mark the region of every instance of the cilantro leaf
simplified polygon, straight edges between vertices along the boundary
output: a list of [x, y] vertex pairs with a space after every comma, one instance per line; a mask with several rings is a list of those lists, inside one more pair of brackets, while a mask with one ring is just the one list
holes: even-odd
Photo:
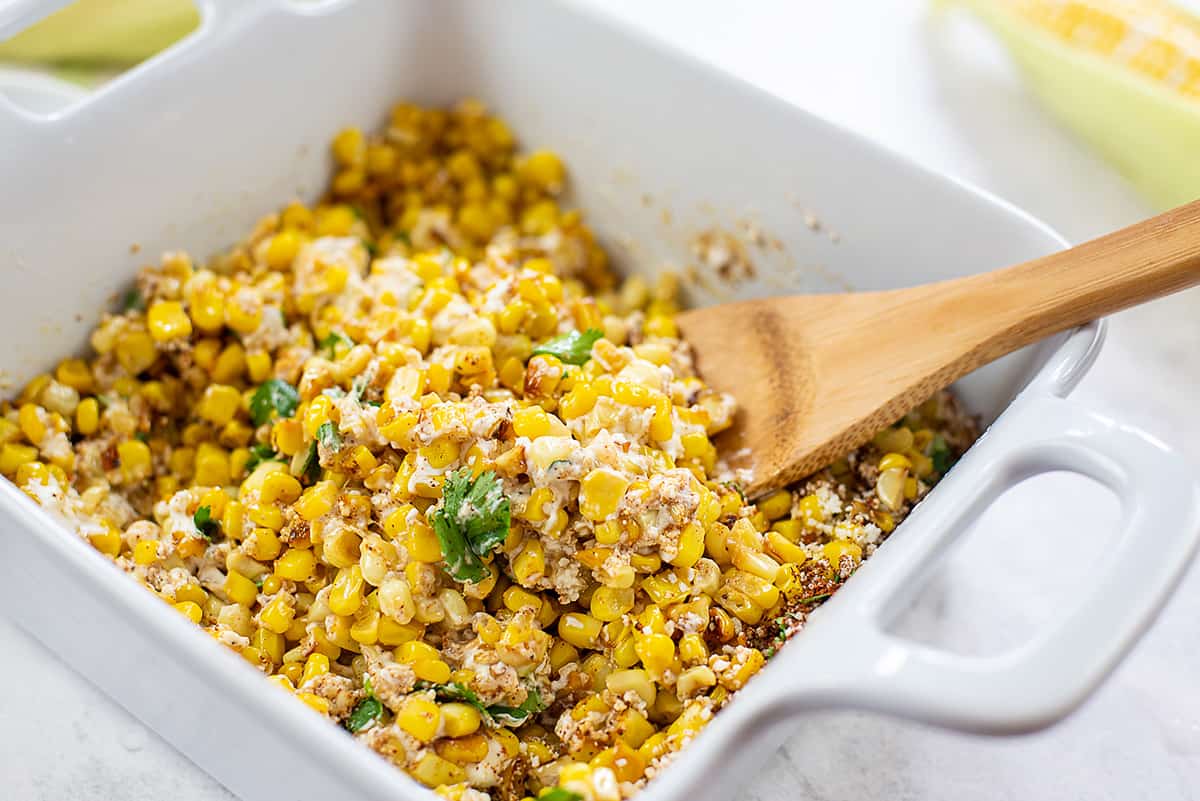
[[278, 460], [279, 455], [269, 444], [261, 443], [257, 443], [249, 448], [250, 455], [245, 464], [244, 468], [247, 473], [252, 472], [261, 462], [268, 461]]
[[126, 292], [122, 299], [122, 311], [127, 312], [136, 310], [140, 311], [145, 309], [145, 302], [139, 290], [135, 288]]
[[520, 706], [514, 707], [496, 704], [485, 706], [477, 694], [459, 682], [450, 682], [439, 684], [419, 682], [418, 689], [432, 689], [440, 700], [466, 703], [476, 708], [488, 725], [500, 724], [514, 726], [523, 724], [534, 714], [546, 708], [539, 692], [533, 688], [529, 688], [527, 698]]
[[383, 704], [375, 697], [369, 678], [364, 676], [364, 688], [366, 692], [366, 696], [358, 702], [344, 723], [345, 728], [351, 732], [356, 733], [382, 718], [384, 710]]
[[321, 466], [319, 460], [318, 447], [316, 439], [311, 442], [300, 467], [300, 475], [304, 476], [310, 483], [314, 483], [320, 479], [321, 475]]
[[443, 503], [429, 512], [429, 518], [441, 545], [448, 574], [457, 581], [479, 583], [490, 574], [480, 558], [489, 553], [507, 538], [511, 519], [511, 505], [503, 493], [499, 480], [493, 471], [486, 471], [473, 480], [470, 468], [462, 468], [446, 477], [443, 487]]
[[219, 524], [211, 517], [211, 508], [208, 506], [200, 506], [193, 516], [193, 521], [199, 534], [209, 541], [215, 541], [219, 532]]
[[295, 388], [283, 380], [276, 378], [272, 378], [260, 385], [252, 396], [250, 404], [250, 414], [255, 425], [262, 425], [270, 419], [272, 412], [278, 413], [280, 417], [291, 417], [299, 403], [299, 396]]
[[929, 455], [935, 472], [942, 476], [946, 474], [955, 461], [949, 446], [942, 435], [938, 434], [933, 437], [930, 446]]
[[335, 425], [331, 422], [325, 422], [318, 427], [316, 434], [316, 439], [330, 451], [335, 452], [341, 449], [343, 441]]
[[533, 715], [545, 708], [539, 692], [533, 688], [529, 688], [526, 700], [520, 705], [515, 707], [500, 705], [492, 705], [486, 708], [488, 712], [498, 723], [511, 726], [518, 726], [523, 724]]
[[567, 333], [553, 338], [533, 349], [532, 355], [544, 354], [554, 356], [564, 363], [579, 366], [584, 365], [591, 357], [591, 351], [596, 342], [603, 337], [603, 332], [593, 328], [581, 333], [577, 331], [571, 331]]
[[577, 793], [558, 786], [556, 786], [546, 790], [539, 795], [538, 801], [584, 801], [583, 796]]
[[343, 345], [348, 349], [353, 347], [355, 343], [343, 333], [337, 331], [333, 331], [320, 341], [318, 348], [322, 350], [328, 350], [330, 360], [336, 358], [336, 349], [338, 345]]

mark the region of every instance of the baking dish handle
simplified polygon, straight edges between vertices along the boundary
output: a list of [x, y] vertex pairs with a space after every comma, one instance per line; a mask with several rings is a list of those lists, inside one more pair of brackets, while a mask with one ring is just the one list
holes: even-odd
[[[762, 714], [790, 716], [817, 706], [853, 706], [970, 732], [997, 734], [1036, 730], [1059, 720], [1080, 704], [1107, 676], [1148, 627], [1185, 571], [1200, 535], [1200, 493], [1192, 468], [1183, 458], [1140, 431], [1119, 424], [1062, 398], [1043, 395], [1019, 399], [936, 489], [937, 501], [919, 505], [891, 541], [859, 570], [876, 574], [871, 582], [864, 575], [850, 581], [826, 607], [813, 614], [799, 641], [813, 640], [797, 656], [821, 653], [824, 657], [815, 669], [811, 659], [793, 665], [787, 700]], [[994, 500], [1019, 481], [1049, 471], [1069, 471], [1097, 480], [1117, 495], [1122, 509], [1119, 539], [1098, 563], [1096, 577], [1076, 604], [1024, 646], [995, 657], [962, 656], [913, 642], [886, 632], [887, 614], [904, 609], [953, 539]]]

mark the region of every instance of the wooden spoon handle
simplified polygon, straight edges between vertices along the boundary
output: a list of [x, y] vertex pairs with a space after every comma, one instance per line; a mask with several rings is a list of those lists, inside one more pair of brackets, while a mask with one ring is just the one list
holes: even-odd
[[1024, 347], [1052, 334], [1200, 283], [1200, 201], [1195, 201], [1152, 218], [1072, 248], [1005, 269], [957, 280], [941, 287], [949, 292], [941, 297], [957, 306], [952, 316], [968, 328], [979, 326], [980, 334], [987, 330], [984, 361]]

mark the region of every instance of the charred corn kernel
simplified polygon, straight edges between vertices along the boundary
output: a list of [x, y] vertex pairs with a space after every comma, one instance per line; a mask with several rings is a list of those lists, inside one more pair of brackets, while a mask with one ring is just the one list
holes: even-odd
[[143, 566], [153, 564], [158, 558], [158, 542], [154, 540], [143, 540], [136, 543], [133, 549], [133, 558], [136, 564]]
[[241, 404], [241, 394], [235, 387], [219, 384], [214, 384], [207, 387], [196, 408], [197, 413], [201, 418], [218, 425], [223, 425], [233, 419]]
[[[427, 752], [412, 769], [412, 774], [415, 779], [430, 787], [435, 787], [451, 785], [466, 781], [467, 774], [464, 768], [432, 752]], [[416, 739], [422, 739], [415, 734]]]
[[847, 540], [838, 539], [825, 544], [822, 548], [822, 553], [831, 566], [837, 569], [843, 557], [848, 557], [856, 564], [860, 562], [862, 557], [862, 549], [857, 543]]
[[615, 670], [606, 677], [606, 688], [619, 695], [631, 691], [640, 696], [647, 706], [653, 705], [656, 697], [657, 691], [654, 683], [646, 671], [638, 669]]
[[580, 486], [579, 509], [582, 515], [593, 521], [601, 521], [614, 514], [630, 482], [622, 474], [607, 468], [598, 468], [588, 473], [583, 479]]
[[282, 554], [275, 562], [275, 574], [284, 579], [300, 582], [306, 581], [312, 576], [316, 566], [316, 559], [311, 550], [292, 548]]
[[338, 487], [333, 481], [320, 481], [303, 491], [299, 498], [295, 503], [296, 512], [306, 521], [311, 522], [323, 516], [332, 510], [338, 496]]
[[331, 661], [328, 655], [323, 653], [311, 653], [305, 661], [300, 686], [302, 686], [314, 679], [330, 672]]
[[438, 730], [441, 719], [441, 713], [438, 705], [434, 702], [418, 696], [408, 696], [397, 711], [395, 722], [399, 727], [422, 743], [427, 743], [433, 740]]
[[602, 625], [601, 621], [590, 615], [580, 613], [568, 612], [559, 617], [557, 630], [559, 637], [577, 648], [595, 648], [600, 638]]
[[126, 482], [133, 482], [145, 480], [150, 476], [152, 468], [152, 455], [147, 444], [138, 440], [131, 439], [119, 443], [117, 447], [117, 453], [122, 475]]
[[148, 308], [147, 315], [147, 324], [151, 335], [157, 342], [165, 342], [175, 339], [188, 337], [192, 332], [192, 323], [181, 303], [174, 301], [157, 301]]

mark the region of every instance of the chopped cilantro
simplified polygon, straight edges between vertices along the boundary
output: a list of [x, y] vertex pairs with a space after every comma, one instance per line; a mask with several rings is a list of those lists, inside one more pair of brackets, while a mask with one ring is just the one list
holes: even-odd
[[418, 684], [419, 689], [432, 689], [439, 699], [465, 703], [477, 708], [487, 725], [501, 725], [519, 726], [528, 720], [530, 716], [545, 709], [545, 705], [538, 691], [534, 688], [528, 688], [527, 698], [521, 705], [514, 707], [496, 704], [484, 705], [478, 695], [459, 682], [449, 682], [442, 684], [432, 684], [424, 682]]
[[138, 289], [134, 288], [126, 292], [122, 299], [122, 311], [124, 312], [144, 310], [145, 306], [143, 297]]
[[134, 438], [139, 441], [144, 443], [149, 441], [149, 436], [148, 432], [138, 431], [134, 433]]
[[412, 242], [409, 233], [402, 230], [395, 233], [395, 238], [401, 242], [407, 247], [412, 248]]
[[507, 538], [510, 524], [510, 502], [504, 495], [495, 472], [488, 470], [473, 479], [469, 468], [463, 468], [447, 476], [443, 488], [443, 502], [429, 512], [429, 519], [440, 542], [447, 573], [457, 581], [479, 583], [490, 574], [481, 559]]
[[272, 378], [260, 385], [253, 394], [250, 404], [250, 414], [255, 425], [262, 425], [269, 420], [273, 411], [281, 417], [289, 417], [293, 414], [299, 403], [299, 396], [295, 388], [283, 380], [276, 378]]
[[328, 350], [330, 360], [336, 358], [336, 350], [339, 345], [343, 345], [348, 349], [353, 347], [355, 343], [343, 333], [337, 331], [333, 331], [321, 340], [318, 346], [319, 350]]
[[743, 504], [748, 502], [746, 495], [738, 482], [734, 481], [722, 482], [722, 485], [737, 493]]
[[335, 452], [341, 449], [343, 441], [335, 425], [331, 422], [326, 422], [317, 428], [316, 438], [328, 451]]
[[193, 516], [193, 521], [199, 534], [209, 541], [215, 541], [219, 532], [219, 525], [211, 516], [211, 510], [209, 506], [200, 506]]
[[254, 470], [261, 462], [277, 460], [279, 455], [269, 444], [261, 443], [257, 443], [249, 448], [250, 455], [244, 466], [245, 471], [248, 473]]
[[362, 730], [382, 718], [384, 708], [382, 704], [375, 696], [369, 678], [364, 676], [364, 687], [366, 694], [364, 698], [358, 702], [344, 723], [345, 728], [353, 733]]
[[603, 337], [603, 332], [597, 329], [589, 329], [584, 332], [572, 331], [553, 338], [533, 349], [532, 354], [537, 355], [542, 354], [554, 356], [564, 363], [579, 366], [583, 365], [590, 359], [593, 346], [597, 341]]
[[944, 438], [941, 434], [937, 434], [932, 438], [929, 448], [929, 455], [935, 472], [942, 476], [946, 474], [954, 462], [953, 455], [949, 447]]
[[319, 460], [318, 448], [317, 441], [314, 439], [310, 444], [309, 448], [305, 455], [300, 467], [300, 474], [311, 483], [318, 481], [321, 476], [321, 466]]
[[802, 604], [810, 604], [825, 600], [831, 597], [834, 593], [830, 592], [816, 595], [800, 599], [795, 603]]
[[375, 242], [367, 240], [362, 240], [364, 246], [371, 258], [377, 257], [379, 253], [379, 249]]

